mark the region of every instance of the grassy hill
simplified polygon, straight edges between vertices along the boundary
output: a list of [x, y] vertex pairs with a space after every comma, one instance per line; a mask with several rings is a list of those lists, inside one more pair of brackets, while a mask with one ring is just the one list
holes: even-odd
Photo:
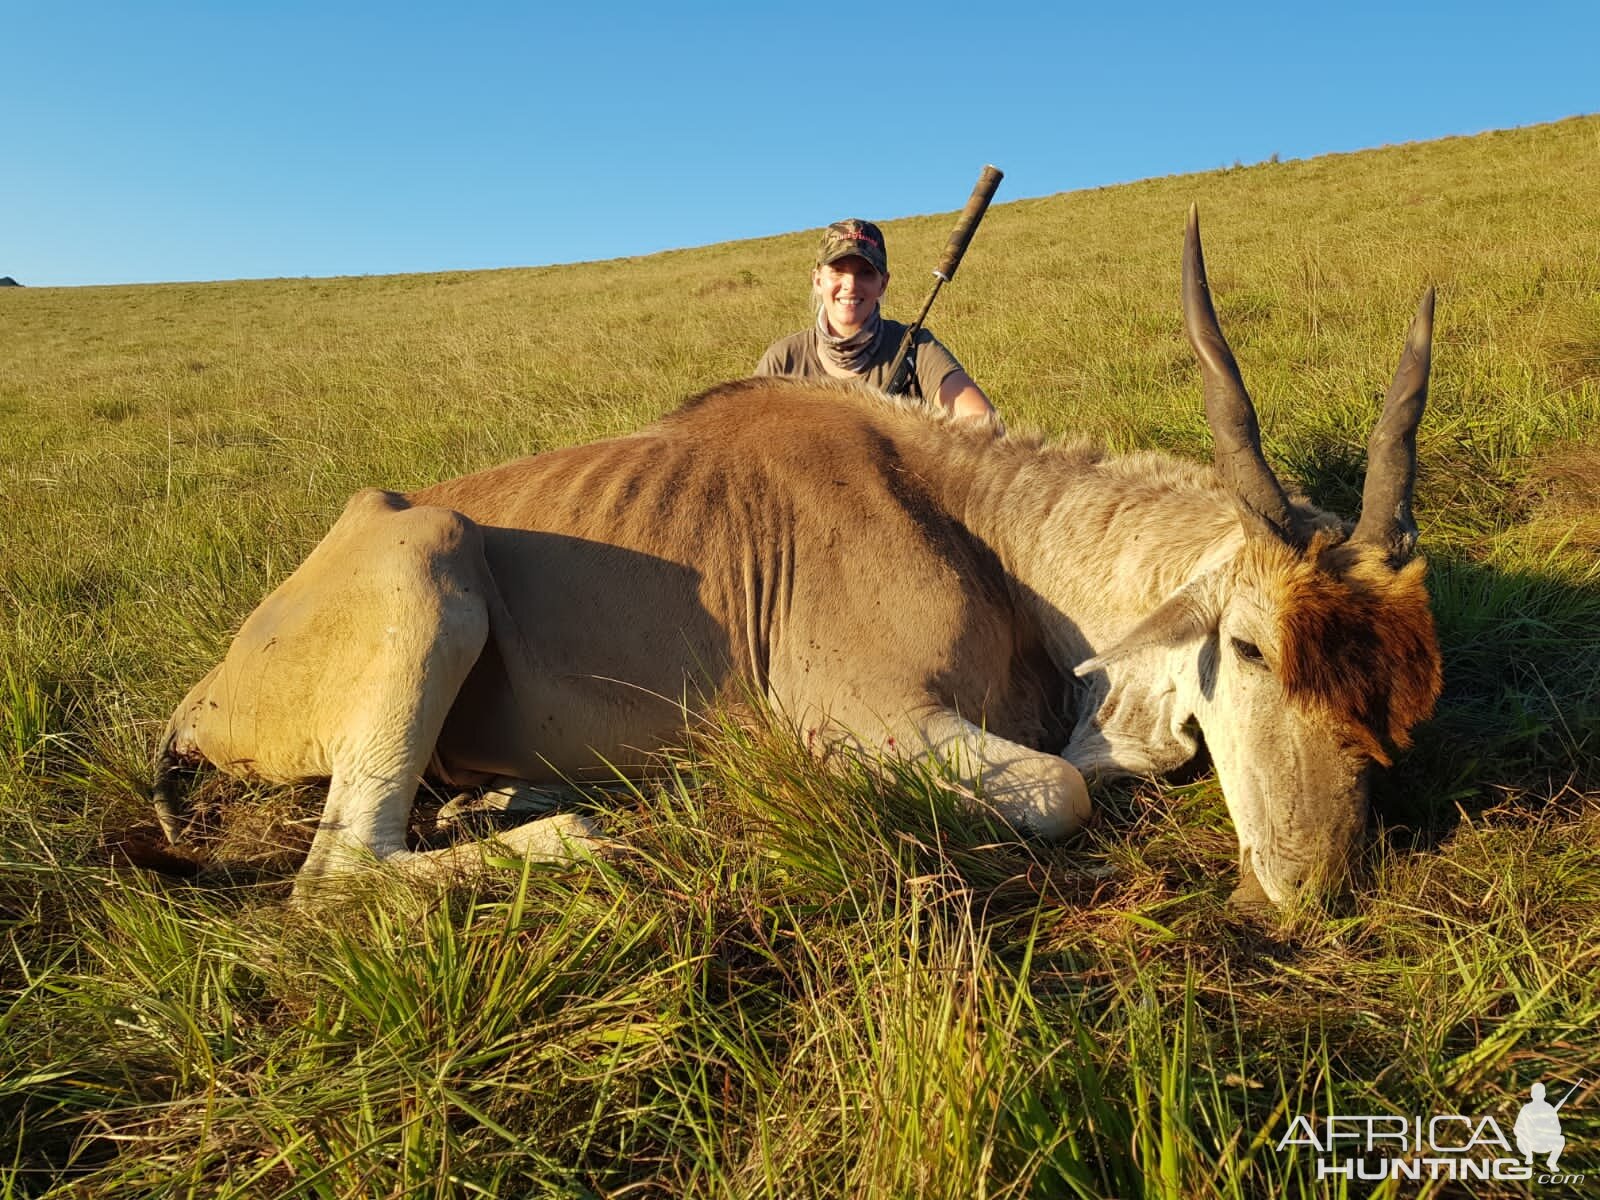
[[[1281, 1138], [1297, 1113], [1492, 1114], [1507, 1131], [1532, 1082], [1588, 1082], [1563, 1109], [1568, 1169], [1600, 1179], [1600, 992], [1600, 190], [1600, 117], [1525, 129], [998, 204], [932, 323], [1017, 427], [1210, 457], [1195, 369], [1177, 318], [1178, 251], [1187, 203], [1200, 202], [1220, 315], [1259, 405], [1269, 457], [1322, 504], [1351, 512], [1360, 493], [1361, 448], [1420, 289], [1439, 285], [1439, 319], [1416, 505], [1447, 665], [1441, 711], [1378, 792], [1379, 825], [1352, 911], [1265, 922], [1226, 909], [1235, 844], [1213, 781], [1108, 789], [1091, 830], [1065, 846], [991, 845], [921, 778], [823, 777], [784, 740], [734, 728], [707, 735], [665, 781], [605, 818], [635, 853], [602, 869], [523, 871], [439, 898], [387, 889], [329, 919], [281, 905], [315, 792], [208, 783], [200, 794], [221, 868], [178, 883], [117, 865], [126, 831], [149, 827], [147, 758], [167, 714], [266, 590], [290, 572], [359, 485], [410, 488], [514, 456], [636, 429], [703, 387], [745, 373], [768, 342], [809, 319], [806, 278], [815, 232], [579, 266], [449, 275], [4, 291], [0, 314], [0, 1195], [1202, 1195], [1343, 1195]], [[890, 221], [890, 316], [914, 312], [952, 217]], [[1473, 1194], [1530, 1194], [1525, 1184], [1472, 1183]]]

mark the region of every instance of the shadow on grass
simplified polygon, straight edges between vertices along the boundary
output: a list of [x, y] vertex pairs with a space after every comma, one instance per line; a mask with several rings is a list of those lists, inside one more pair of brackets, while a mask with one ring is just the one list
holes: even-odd
[[1529, 569], [1507, 570], [1463, 559], [1433, 559], [1429, 582], [1444, 662], [1445, 686], [1434, 718], [1416, 731], [1416, 744], [1378, 784], [1373, 801], [1380, 816], [1410, 832], [1400, 844], [1434, 846], [1453, 830], [1462, 813], [1472, 814], [1506, 802], [1539, 809], [1564, 792], [1582, 794], [1600, 789], [1600, 590]]

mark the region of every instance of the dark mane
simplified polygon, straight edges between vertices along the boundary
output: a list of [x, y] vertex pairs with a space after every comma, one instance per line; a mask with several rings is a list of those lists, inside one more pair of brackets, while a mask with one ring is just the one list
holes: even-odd
[[1325, 534], [1316, 538], [1287, 581], [1281, 619], [1284, 682], [1292, 699], [1321, 710], [1350, 731], [1355, 745], [1386, 766], [1393, 751], [1409, 745], [1411, 728], [1431, 715], [1442, 686], [1442, 669], [1421, 559], [1394, 571], [1380, 547], [1336, 542]]

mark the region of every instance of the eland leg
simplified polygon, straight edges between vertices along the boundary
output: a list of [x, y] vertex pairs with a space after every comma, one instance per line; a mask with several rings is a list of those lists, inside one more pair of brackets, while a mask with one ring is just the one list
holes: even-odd
[[353, 630], [343, 658], [347, 673], [343, 687], [326, 690], [321, 700], [334, 700], [339, 711], [327, 720], [323, 736], [331, 767], [329, 794], [313, 843], [296, 884], [297, 894], [372, 857], [406, 869], [417, 857], [405, 849], [409, 812], [450, 708], [489, 636], [488, 596], [494, 585], [485, 563], [478, 528], [453, 510], [410, 507], [376, 523], [383, 536], [366, 538], [354, 566], [362, 581], [354, 600], [362, 613], [359, 632]]
[[415, 852], [404, 851], [391, 855], [388, 860], [410, 878], [432, 882], [450, 882], [480, 873], [492, 858], [509, 856], [526, 860], [560, 863], [586, 860], [595, 857], [605, 845], [593, 822], [579, 814], [561, 813], [525, 823], [482, 839], [431, 851]]
[[[353, 497], [334, 526], [301, 565], [246, 619], [223, 661], [190, 692], [171, 719], [160, 758], [188, 762], [204, 760], [231, 774], [277, 782], [330, 780], [324, 812], [297, 884], [297, 892], [366, 861], [404, 856], [409, 809], [450, 707], [489, 637], [488, 600], [492, 586], [477, 525], [451, 509], [412, 506], [400, 495], [368, 489]], [[176, 832], [177, 816], [169, 770], [158, 772], [156, 802], [165, 827]]]
[[1087, 822], [1091, 808], [1084, 777], [1070, 762], [1058, 755], [1037, 751], [988, 732], [949, 709], [938, 708], [919, 716], [908, 715], [900, 736], [887, 739], [884, 750], [912, 759], [931, 759], [947, 765], [997, 816], [1019, 831], [1050, 839], [1066, 837]]

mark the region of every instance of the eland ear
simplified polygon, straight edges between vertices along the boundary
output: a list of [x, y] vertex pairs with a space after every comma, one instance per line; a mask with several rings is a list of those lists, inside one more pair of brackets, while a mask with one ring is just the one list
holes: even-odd
[[1075, 677], [1084, 677], [1111, 664], [1148, 648], [1177, 646], [1205, 635], [1215, 623], [1216, 607], [1213, 599], [1212, 576], [1206, 575], [1195, 580], [1169, 598], [1111, 647], [1077, 665], [1073, 670]]

